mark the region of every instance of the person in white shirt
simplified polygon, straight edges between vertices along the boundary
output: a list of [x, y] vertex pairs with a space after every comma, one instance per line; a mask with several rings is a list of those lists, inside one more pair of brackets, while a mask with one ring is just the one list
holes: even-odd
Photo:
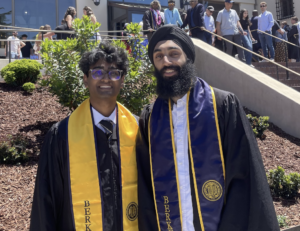
[[[260, 4], [260, 8], [262, 13], [258, 16], [258, 32], [259, 38], [262, 48], [264, 57], [268, 58], [268, 50], [270, 53], [270, 60], [274, 62], [275, 53], [274, 46], [273, 48], [272, 36], [268, 36], [272, 34], [272, 28], [274, 24], [274, 21], [273, 16], [271, 12], [267, 11], [267, 3], [265, 2], [261, 2]], [[268, 34], [265, 34], [259, 31], [262, 31]]]
[[[204, 18], [205, 28], [211, 32], [215, 33], [215, 23], [214, 19], [212, 15], [214, 11], [214, 7], [212, 6], [208, 6], [205, 13], [204, 14]], [[208, 44], [212, 45], [212, 43], [213, 35], [207, 32], [204, 32], [204, 36], [205, 40]]]
[[21, 57], [21, 48], [25, 46], [26, 44], [24, 42], [20, 41], [18, 37], [17, 38], [18, 33], [17, 31], [13, 31], [13, 36], [9, 36], [7, 39], [7, 43], [8, 45], [10, 40], [10, 54], [9, 54], [9, 50], [8, 48], [8, 53], [6, 53], [6, 44], [5, 47], [5, 56], [8, 57], [8, 54], [13, 59], [20, 59]]

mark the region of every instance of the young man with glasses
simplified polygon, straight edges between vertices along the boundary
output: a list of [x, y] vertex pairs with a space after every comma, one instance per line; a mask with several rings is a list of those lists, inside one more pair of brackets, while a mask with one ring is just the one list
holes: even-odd
[[[260, 4], [260, 8], [262, 13], [258, 16], [258, 32], [259, 38], [262, 48], [264, 57], [268, 58], [268, 50], [270, 53], [270, 60], [274, 62], [275, 53], [274, 46], [273, 48], [272, 36], [268, 36], [272, 34], [272, 28], [274, 24], [274, 21], [273, 16], [271, 12], [267, 11], [267, 3], [265, 2], [261, 2]], [[280, 30], [281, 29], [277, 26], [276, 30]], [[265, 63], [265, 60], [261, 61]], [[266, 32], [264, 33], [261, 32]]]
[[204, 31], [201, 30], [202, 27], [204, 27], [204, 22], [203, 18], [204, 14], [204, 7], [202, 4], [198, 3], [198, 0], [190, 0], [189, 2], [191, 7], [187, 12], [187, 16], [185, 20], [181, 26], [181, 28], [185, 28], [188, 25], [192, 35], [192, 38], [197, 38], [203, 41], [205, 41], [204, 35]]
[[123, 106], [116, 101], [119, 93], [124, 83], [124, 79], [128, 69], [128, 61], [126, 52], [106, 42], [100, 44], [99, 47], [89, 52], [84, 53], [79, 64], [80, 68], [84, 74], [83, 81], [90, 94], [90, 98], [86, 99], [70, 116], [54, 125], [47, 134], [40, 157], [33, 202], [30, 231], [51, 231], [58, 230], [69, 231], [74, 230], [133, 231], [138, 230], [137, 209], [137, 173], [135, 149], [135, 140], [138, 129], [137, 119]]
[[177, 8], [175, 8], [175, 1], [173, 0], [168, 0], [168, 6], [169, 8], [164, 10], [165, 20], [165, 24], [170, 24], [177, 25], [181, 26], [183, 23], [180, 16], [179, 12]]

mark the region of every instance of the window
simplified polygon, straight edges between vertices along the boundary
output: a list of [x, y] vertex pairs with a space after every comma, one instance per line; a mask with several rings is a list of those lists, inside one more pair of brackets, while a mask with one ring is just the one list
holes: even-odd
[[[107, 1], [115, 2], [119, 2], [130, 3], [142, 5], [150, 5], [150, 3], [154, 0], [109, 0]], [[160, 4], [165, 7], [168, 6], [168, 0], [159, 0]]]
[[[38, 29], [46, 24], [50, 25], [51, 29], [55, 29], [56, 26], [61, 24], [61, 20], [62, 20], [66, 11], [69, 6], [72, 6], [76, 8], [76, 0], [18, 0], [14, 0], [14, 12], [15, 26], [19, 27], [32, 28]], [[37, 32], [19, 32], [19, 37], [22, 34], [27, 34], [30, 40], [36, 38]]]
[[294, 15], [294, 1], [292, 0], [276, 0], [276, 5], [277, 19], [280, 20], [293, 17]]

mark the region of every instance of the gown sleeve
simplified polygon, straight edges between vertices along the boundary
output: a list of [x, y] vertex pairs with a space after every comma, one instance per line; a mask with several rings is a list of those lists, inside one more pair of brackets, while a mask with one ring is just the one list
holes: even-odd
[[225, 166], [225, 204], [222, 211], [221, 218], [218, 231], [226, 231], [230, 230], [237, 231], [256, 231], [260, 230], [267, 231], [280, 231], [275, 211], [271, 196], [270, 189], [266, 177], [266, 173], [263, 164], [262, 158], [258, 147], [257, 142], [249, 122], [241, 105], [237, 97], [233, 94], [215, 89], [219, 122]]
[[[62, 157], [66, 152], [66, 148], [65, 141], [58, 134], [58, 123], [51, 128], [47, 134], [40, 154], [33, 200], [31, 215], [30, 231], [50, 231], [61, 230], [60, 219], [62, 215], [62, 209], [64, 198], [64, 193], [63, 186], [64, 182], [63, 169], [63, 162]], [[69, 222], [66, 218], [65, 225]]]
[[[256, 231], [260, 230], [267, 231], [279, 231], [279, 228], [264, 168], [260, 152], [254, 135], [251, 127], [245, 114], [242, 106], [236, 96], [228, 92], [215, 89], [219, 125], [221, 136], [223, 153], [225, 164], [225, 172], [226, 176], [225, 183], [225, 203], [222, 210], [218, 231]], [[145, 231], [158, 231], [152, 188], [150, 166], [148, 136], [148, 122], [151, 110], [151, 106], [146, 106], [141, 115], [139, 123], [139, 132], [137, 138], [137, 145], [138, 187], [139, 213], [139, 229]]]

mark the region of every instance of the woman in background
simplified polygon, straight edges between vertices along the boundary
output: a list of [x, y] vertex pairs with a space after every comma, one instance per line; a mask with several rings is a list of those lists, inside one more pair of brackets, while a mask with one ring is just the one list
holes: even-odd
[[[36, 36], [36, 40], [42, 40], [46, 38], [50, 39], [51, 40], [52, 40], [52, 36], [56, 34], [53, 32], [42, 32], [40, 31]], [[33, 48], [34, 50], [34, 55], [35, 53], [38, 57], [38, 59], [41, 59], [40, 51], [41, 49], [41, 41], [36, 41]], [[41, 30], [51, 30], [51, 29], [50, 25], [44, 25], [46, 26], [42, 26], [38, 29]]]
[[280, 20], [274, 23], [278, 23], [280, 26], [280, 28], [283, 33], [281, 33], [278, 31], [275, 32], [275, 35], [278, 39], [275, 39], [275, 62], [285, 62], [288, 57], [287, 58], [287, 54], [288, 50], [287, 45], [284, 41], [280, 40], [279, 39], [283, 39], [283, 40], [287, 41], [287, 32], [283, 29], [284, 25], [282, 22], [280, 25]]
[[69, 7], [66, 12], [64, 18], [65, 22], [66, 22], [69, 29], [73, 28], [72, 27], [72, 23], [76, 15], [76, 13], [77, 13], [75, 8], [73, 7]]
[[[95, 24], [97, 21], [96, 17], [93, 12], [91, 8], [87, 6], [86, 5], [83, 9], [83, 15], [85, 15], [89, 17], [91, 21], [91, 22]], [[101, 41], [101, 37], [99, 32], [96, 33], [96, 34], [91, 37], [91, 39], [97, 39], [100, 43]]]
[[[239, 16], [240, 18], [240, 23], [244, 32], [247, 32], [247, 35], [243, 35], [241, 36], [243, 45], [245, 48], [252, 51], [253, 50], [252, 45], [252, 41], [255, 41], [253, 37], [252, 36], [250, 28], [251, 24], [251, 23], [249, 19], [248, 12], [246, 9], [242, 9]], [[252, 53], [248, 52], [249, 51], [244, 51], [245, 55], [246, 63], [247, 64], [253, 67], [252, 62]]]
[[90, 7], [86, 6], [83, 8], [83, 14], [88, 16], [88, 18], [89, 16], [91, 20], [94, 24], [98, 21], [97, 20], [94, 14], [93, 13], [92, 9]]

